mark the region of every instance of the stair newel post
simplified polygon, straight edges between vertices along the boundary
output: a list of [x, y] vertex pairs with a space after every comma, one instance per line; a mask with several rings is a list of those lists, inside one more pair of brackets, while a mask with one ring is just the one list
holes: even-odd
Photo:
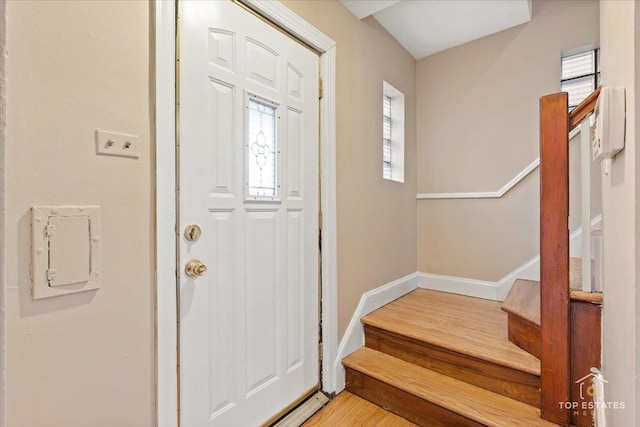
[[568, 93], [558, 93], [542, 97], [540, 103], [541, 190], [540, 198], [541, 312], [541, 413], [543, 418], [564, 426], [568, 426], [570, 411], [561, 403], [570, 401], [570, 301], [569, 278], [569, 236], [568, 227], [569, 205], [569, 153], [568, 136], [569, 130]]

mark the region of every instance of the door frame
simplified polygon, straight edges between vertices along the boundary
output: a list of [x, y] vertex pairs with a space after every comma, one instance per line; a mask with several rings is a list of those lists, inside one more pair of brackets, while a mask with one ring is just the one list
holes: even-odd
[[[177, 221], [176, 174], [176, 13], [177, 1], [155, 0], [155, 67], [156, 205], [156, 409], [157, 425], [161, 427], [178, 427], [178, 395], [178, 312], [177, 297], [178, 287], [177, 240], [179, 233]], [[338, 340], [337, 317], [337, 220], [336, 197], [336, 43], [276, 0], [238, 0], [272, 23], [320, 52], [320, 75], [323, 86], [323, 95], [320, 101], [320, 170], [322, 218], [322, 299], [320, 308], [322, 321], [322, 390], [328, 393], [336, 392], [336, 363]]]
[[5, 211], [5, 171], [6, 155], [7, 129], [6, 116], [7, 118], [7, 75], [6, 71], [7, 65], [6, 61], [7, 55], [7, 2], [4, 0], [0, 0], [0, 426], [4, 426], [6, 421], [6, 336], [5, 331], [6, 309], [6, 246], [5, 238], [6, 234]]

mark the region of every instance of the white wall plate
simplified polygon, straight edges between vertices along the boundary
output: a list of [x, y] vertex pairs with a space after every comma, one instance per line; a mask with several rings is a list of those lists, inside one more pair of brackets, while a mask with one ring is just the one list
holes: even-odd
[[97, 289], [100, 287], [99, 272], [100, 226], [99, 217], [100, 208], [96, 206], [34, 206], [32, 210], [32, 296], [34, 300]]
[[140, 139], [138, 135], [129, 134], [101, 129], [96, 129], [96, 135], [97, 153], [103, 155], [108, 155], [126, 157], [139, 158], [140, 154]]

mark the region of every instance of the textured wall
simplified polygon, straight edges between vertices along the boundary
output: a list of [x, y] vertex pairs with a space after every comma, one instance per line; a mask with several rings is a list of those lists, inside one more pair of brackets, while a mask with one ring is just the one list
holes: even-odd
[[[150, 89], [150, 3], [140, 1], [8, 1], [8, 124], [6, 181], [7, 361], [7, 426], [15, 427], [151, 426], [154, 422], [154, 303], [153, 188], [152, 93]], [[36, 301], [30, 298], [30, 206], [52, 204], [93, 204], [101, 206], [101, 268], [102, 286], [100, 290]], [[142, 150], [139, 160], [95, 155], [94, 129], [113, 129], [140, 135]]]
[[637, 172], [640, 161], [640, 153], [637, 149], [637, 137], [638, 133], [637, 107], [638, 93], [636, 89], [640, 67], [640, 44], [638, 29], [640, 22], [640, 9], [635, 1], [600, 1], [601, 18], [602, 82], [604, 86], [626, 87], [626, 147], [612, 163], [609, 175], [602, 174], [603, 200], [604, 304], [603, 335], [603, 375], [608, 382], [605, 386], [605, 401], [625, 402], [625, 410], [613, 409], [606, 411], [609, 426], [639, 426], [638, 403], [640, 382], [638, 374], [638, 356], [640, 352], [638, 304], [640, 299], [638, 264], [640, 237], [638, 233], [640, 185], [640, 177]]
[[[417, 66], [417, 83], [418, 193], [497, 191], [539, 156], [538, 105], [540, 96], [560, 91], [560, 61], [562, 51], [599, 42], [598, 3], [594, 1], [558, 1], [534, 0], [532, 21], [420, 60]], [[536, 170], [502, 199], [462, 200], [418, 200], [418, 269], [424, 272], [496, 281], [539, 253], [539, 174]], [[579, 221], [579, 211], [572, 210], [574, 229]], [[576, 142], [571, 151], [578, 152]]]
[[[8, 120], [7, 221], [8, 423], [12, 426], [145, 426], [154, 424], [154, 330], [153, 157], [150, 34], [150, 5], [146, 2], [81, 1], [55, 2], [14, 2], [9, 2]], [[363, 292], [416, 271], [415, 168], [415, 60], [373, 20], [358, 21], [338, 2], [286, 2], [295, 11], [338, 41], [338, 130], [339, 330], [342, 335]], [[34, 302], [30, 297], [30, 206], [49, 204], [96, 204], [102, 207], [102, 290]], [[381, 125], [381, 99], [383, 78], [406, 94], [405, 184], [384, 181], [381, 176]], [[94, 129], [114, 129], [141, 135], [142, 151], [139, 160], [95, 156]]]
[[[339, 336], [343, 334], [363, 293], [416, 271], [416, 225], [415, 196], [416, 192], [415, 83], [415, 60], [372, 17], [359, 22], [339, 1], [284, 1], [285, 5], [337, 42], [337, 154], [338, 292]], [[405, 94], [405, 183], [382, 180], [382, 83], [383, 79]]]

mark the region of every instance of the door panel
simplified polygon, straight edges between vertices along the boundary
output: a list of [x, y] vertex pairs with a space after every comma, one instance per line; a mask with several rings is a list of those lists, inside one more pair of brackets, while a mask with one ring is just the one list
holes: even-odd
[[[261, 424], [318, 384], [318, 85], [318, 56], [234, 3], [220, 0], [180, 2], [180, 192], [180, 233], [190, 224], [199, 224], [203, 235], [195, 242], [180, 234], [180, 414], [182, 426], [253, 426]], [[189, 277], [184, 270], [186, 262], [197, 259], [208, 267], [203, 276]]]

